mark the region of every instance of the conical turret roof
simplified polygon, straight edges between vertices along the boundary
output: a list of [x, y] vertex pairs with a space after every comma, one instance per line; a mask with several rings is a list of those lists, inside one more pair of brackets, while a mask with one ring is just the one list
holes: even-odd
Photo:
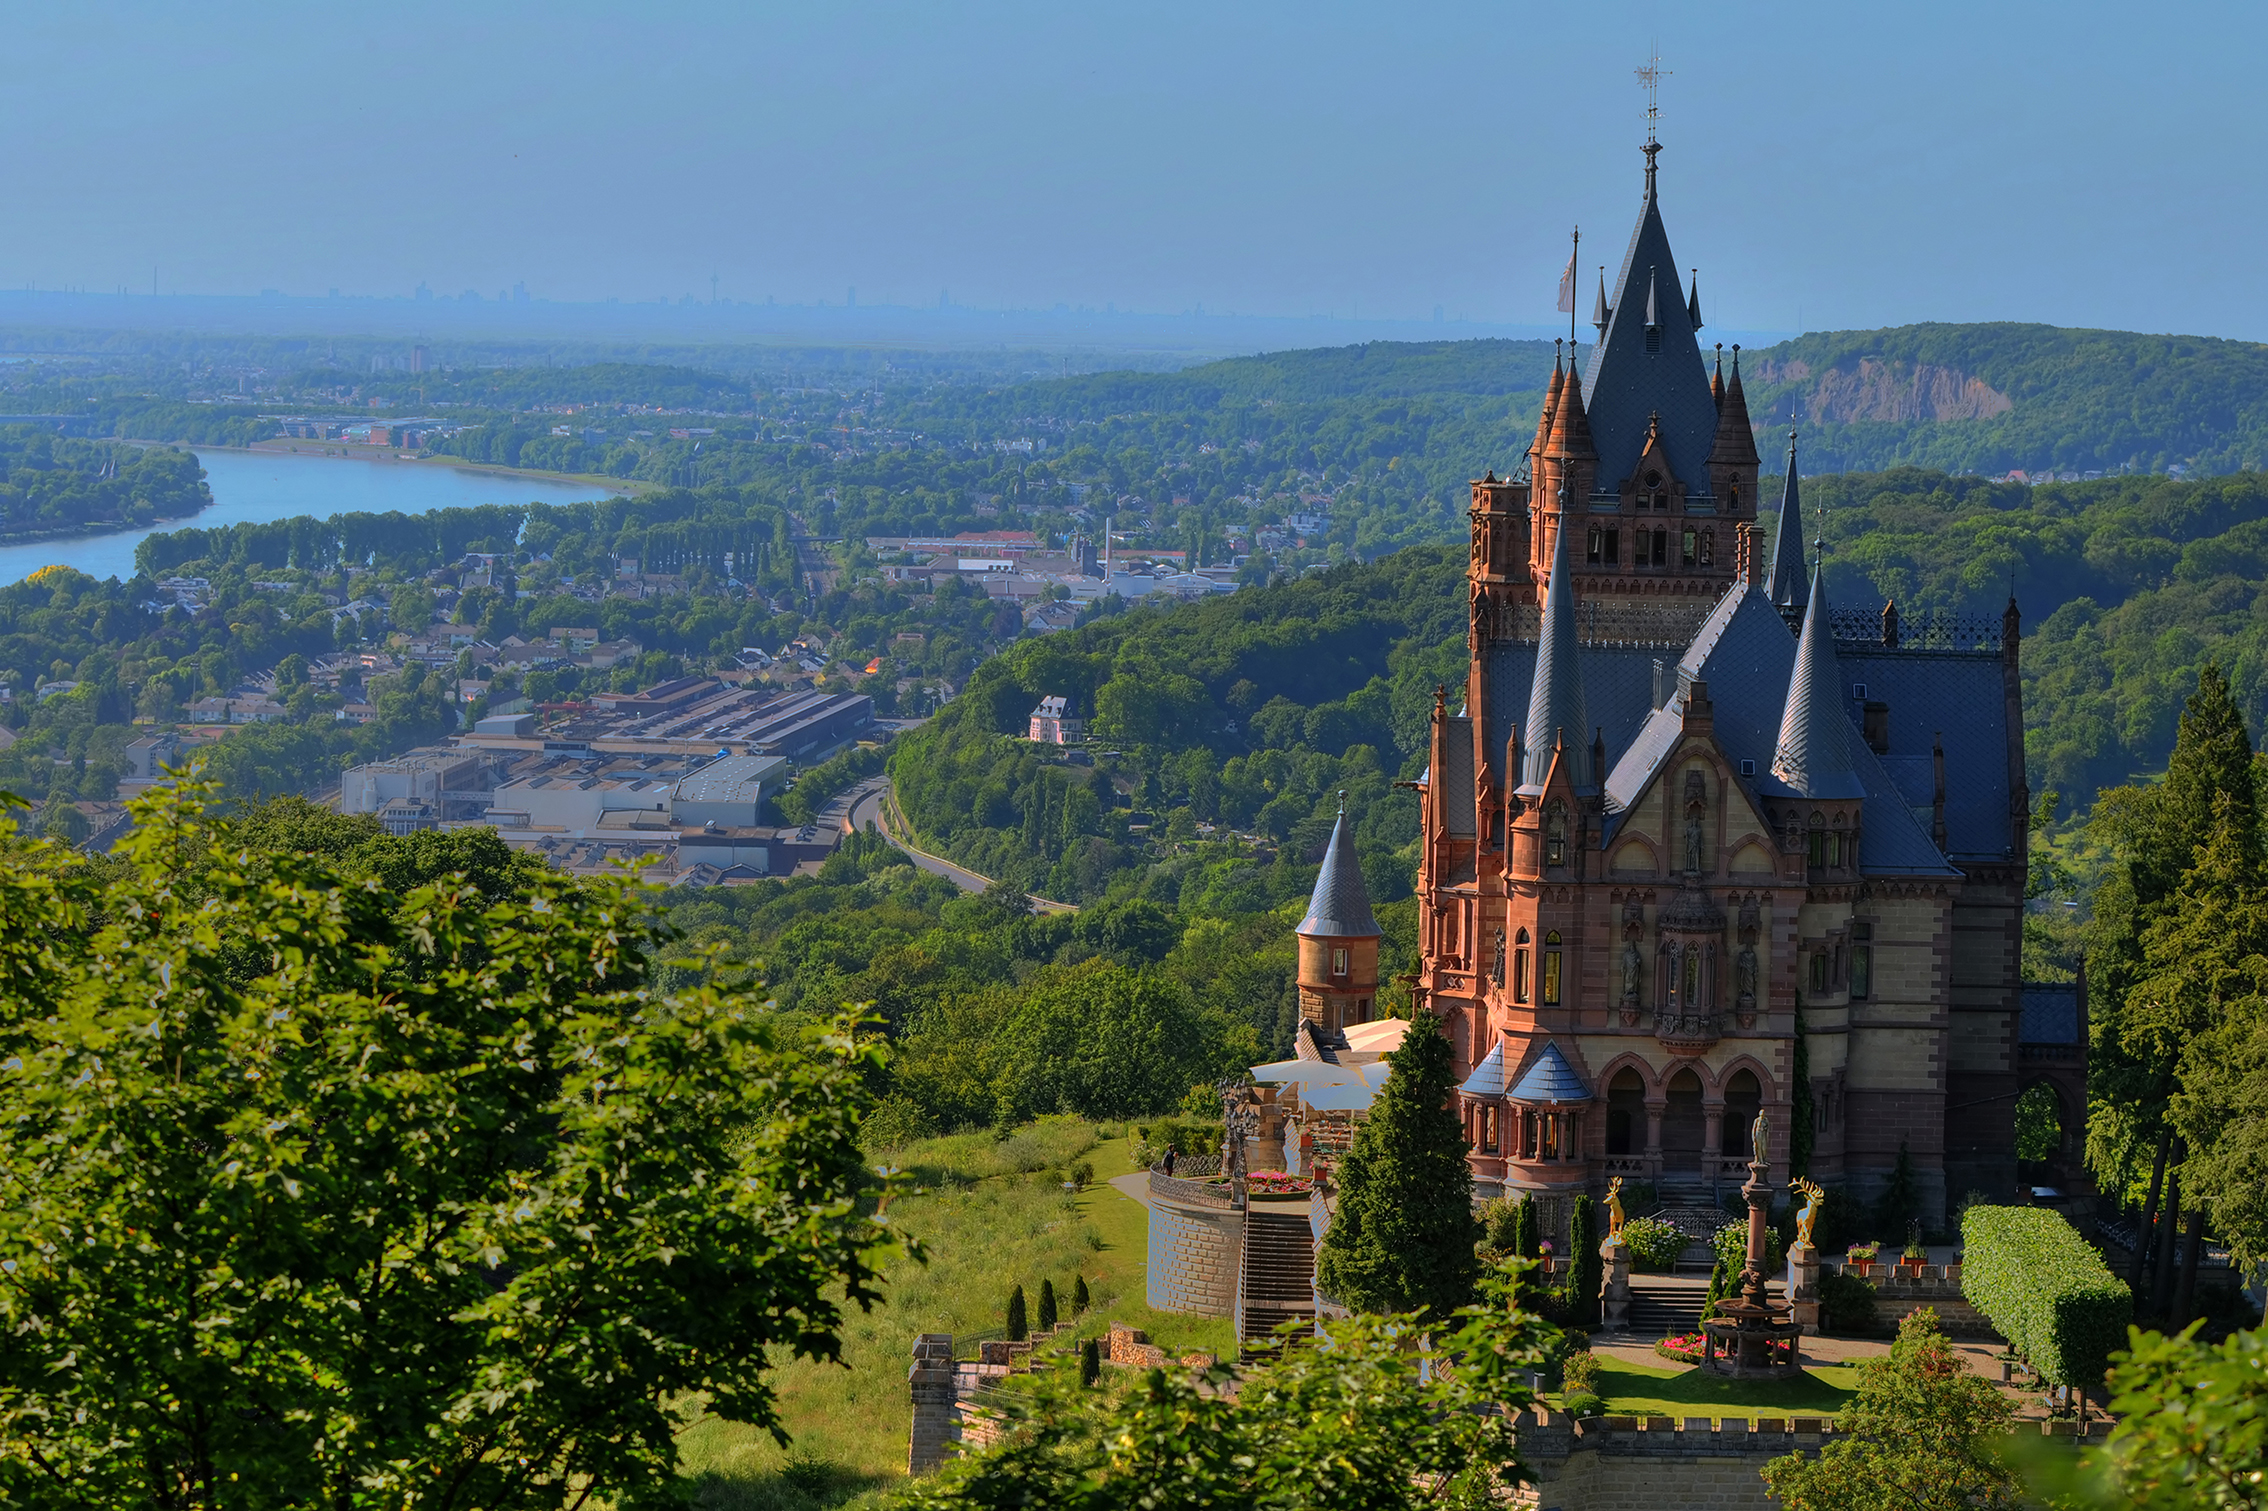
[[1844, 696], [1833, 640], [1821, 567], [1815, 567], [1772, 765], [1772, 775], [1805, 797], [1832, 799], [1862, 797], [1865, 792], [1849, 754], [1850, 721], [1842, 706]]
[[1310, 907], [1296, 930], [1298, 934], [1319, 937], [1372, 938], [1381, 936], [1359, 869], [1342, 804], [1311, 897]]
[[1724, 388], [1719, 403], [1717, 429], [1709, 459], [1712, 464], [1747, 466], [1758, 465], [1760, 458], [1755, 446], [1753, 430], [1741, 381], [1736, 347], [1732, 376]]
[[1785, 484], [1774, 541], [1771, 572], [1767, 587], [1767, 596], [1774, 605], [1788, 611], [1801, 611], [1808, 602], [1804, 572], [1800, 498], [1796, 448], [1796, 431], [1790, 430]]
[[1571, 374], [1560, 388], [1554, 403], [1551, 434], [1546, 454], [1560, 459], [1588, 459], [1596, 456], [1584, 404], [1582, 383]]
[[[1556, 747], [1565, 740], [1575, 786], [1580, 789], [1595, 783], [1598, 774], [1584, 770], [1585, 735], [1590, 731], [1583, 681], [1578, 662], [1576, 593], [1571, 562], [1570, 536], [1579, 525], [1570, 517], [1565, 496], [1554, 533], [1552, 562], [1545, 593], [1531, 695], [1522, 734], [1524, 746], [1519, 790], [1540, 792], [1549, 773]], [[1570, 382], [1569, 393], [1573, 397], [1578, 386]]]
[[1555, 365], [1541, 409], [1534, 446], [1539, 457], [1547, 452], [1557, 405], [1566, 383], [1566, 375], [1555, 353]]

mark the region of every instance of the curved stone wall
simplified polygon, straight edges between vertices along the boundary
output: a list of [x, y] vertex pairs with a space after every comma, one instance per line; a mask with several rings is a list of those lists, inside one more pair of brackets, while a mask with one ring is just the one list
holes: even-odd
[[1226, 1317], [1235, 1315], [1239, 1271], [1242, 1255], [1244, 1213], [1224, 1205], [1200, 1204], [1174, 1199], [1159, 1191], [1159, 1180], [1153, 1177], [1149, 1204], [1146, 1300], [1152, 1309], [1201, 1316]]

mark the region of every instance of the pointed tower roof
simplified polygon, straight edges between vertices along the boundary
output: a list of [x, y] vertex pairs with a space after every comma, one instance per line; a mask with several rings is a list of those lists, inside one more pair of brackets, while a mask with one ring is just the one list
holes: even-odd
[[1754, 466], [1760, 462], [1738, 367], [1738, 349], [1736, 345], [1732, 377], [1723, 391], [1719, 406], [1718, 424], [1709, 459], [1712, 464]]
[[1549, 442], [1556, 408], [1566, 382], [1566, 376], [1556, 352], [1554, 370], [1549, 382], [1540, 414], [1534, 446], [1538, 456], [1545, 453]]
[[1705, 463], [1718, 418], [1691, 319], [1665, 318], [1673, 307], [1656, 296], [1657, 269], [1668, 269], [1674, 282], [1676, 262], [1664, 228], [1653, 186], [1650, 181], [1609, 305], [1602, 285], [1602, 333], [1588, 360], [1581, 385], [1599, 460], [1598, 485], [1611, 490], [1633, 471], [1650, 414], [1658, 412], [1675, 473], [1696, 494], [1708, 488]]
[[1311, 897], [1310, 907], [1295, 932], [1314, 937], [1376, 938], [1382, 932], [1375, 920], [1347, 829], [1343, 799]]
[[1547, 1039], [1541, 1052], [1508, 1093], [1510, 1100], [1527, 1104], [1561, 1105], [1588, 1102], [1592, 1096], [1578, 1074], [1553, 1041]]
[[1602, 267], [1600, 274], [1596, 301], [1594, 310], [1593, 323], [1602, 333], [1609, 322], [1609, 307], [1607, 301]]
[[1722, 349], [1721, 343], [1718, 348], [1714, 368], [1711, 375], [1710, 388], [1712, 400], [1718, 405], [1721, 423], [1722, 404], [1724, 388]]
[[1693, 270], [1691, 290], [1688, 300], [1688, 314], [1693, 330], [1700, 331], [1704, 326], [1698, 292], [1698, 276], [1697, 268]]
[[[1569, 516], [1567, 499], [1562, 494], [1562, 512], [1554, 531], [1552, 562], [1544, 599], [1531, 694], [1522, 733], [1525, 745], [1519, 791], [1541, 791], [1562, 740], [1566, 742], [1570, 761], [1576, 763], [1574, 786], [1580, 789], [1594, 785], [1598, 774], [1581, 770], [1582, 732], [1591, 727], [1587, 713], [1583, 681], [1578, 663], [1576, 598], [1569, 539], [1579, 525]], [[1572, 397], [1578, 385], [1568, 385]]]
[[1850, 721], [1843, 707], [1844, 695], [1828, 619], [1829, 607], [1824, 588], [1823, 565], [1815, 567], [1771, 769], [1773, 775], [1800, 795], [1815, 798], [1854, 798], [1864, 796], [1864, 787], [1856, 771], [1849, 751]]
[[1501, 1096], [1506, 1088], [1506, 1066], [1503, 1045], [1499, 1040], [1491, 1049], [1458, 1090], [1465, 1095], [1484, 1098]]
[[1801, 611], [1807, 603], [1802, 537], [1801, 510], [1797, 464], [1797, 432], [1790, 430], [1785, 484], [1774, 541], [1771, 571], [1766, 590], [1771, 601], [1785, 612]]
[[1552, 427], [1545, 454], [1562, 459], [1588, 459], [1597, 456], [1585, 408], [1582, 386], [1571, 374], [1559, 389], [1552, 411]]

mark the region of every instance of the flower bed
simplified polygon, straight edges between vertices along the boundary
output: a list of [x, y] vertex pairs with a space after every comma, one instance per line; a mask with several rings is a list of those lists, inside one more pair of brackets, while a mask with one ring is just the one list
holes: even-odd
[[1247, 1187], [1250, 1194], [1258, 1196], [1293, 1196], [1309, 1194], [1313, 1189], [1313, 1180], [1309, 1177], [1278, 1171], [1251, 1172], [1247, 1177]]
[[1662, 1339], [1654, 1345], [1655, 1351], [1663, 1357], [1685, 1363], [1699, 1363], [1703, 1360], [1706, 1341], [1704, 1333], [1696, 1332]]

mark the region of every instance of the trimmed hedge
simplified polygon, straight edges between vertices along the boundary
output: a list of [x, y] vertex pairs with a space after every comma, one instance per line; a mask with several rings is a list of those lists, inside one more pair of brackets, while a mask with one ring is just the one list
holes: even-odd
[[2123, 1346], [2133, 1307], [2127, 1285], [2110, 1272], [2099, 1255], [2061, 1215], [2045, 1208], [1970, 1206], [1963, 1218], [1962, 1293], [2050, 1383], [2090, 1387], [2102, 1382], [2109, 1352]]

